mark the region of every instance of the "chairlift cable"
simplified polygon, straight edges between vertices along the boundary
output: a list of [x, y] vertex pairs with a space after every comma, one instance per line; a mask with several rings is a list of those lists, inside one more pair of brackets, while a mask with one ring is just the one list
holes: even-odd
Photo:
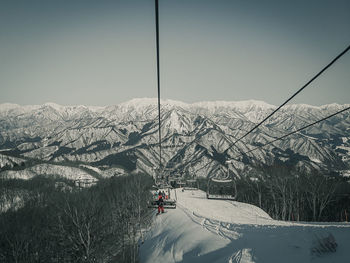
[[[286, 104], [291, 100], [298, 94], [303, 90], [317, 78], [323, 73], [331, 66], [340, 58], [350, 50], [350, 45], [349, 45], [337, 56], [329, 63], [319, 72], [311, 79], [296, 92], [277, 108], [270, 114], [241, 137], [231, 144], [224, 152], [225, 153], [234, 146], [245, 137], [255, 130], [256, 129], [261, 125], [268, 119], [271, 117]], [[288, 134], [270, 142], [264, 145], [243, 153], [234, 157], [235, 158], [239, 157], [272, 143], [278, 140], [280, 140], [301, 130], [305, 129], [320, 122], [349, 109], [350, 108], [347, 108], [343, 110], [329, 116], [309, 125], [299, 129], [296, 131]], [[210, 162], [205, 165], [206, 166], [210, 164], [215, 160], [213, 158]]]
[[350, 45], [337, 56], [319, 72], [305, 84], [296, 92], [284, 102], [277, 108], [260, 122], [256, 125], [250, 130], [241, 137], [238, 139], [227, 148], [224, 152], [225, 154], [230, 149], [236, 144], [256, 129], [268, 119], [272, 116], [278, 111], [291, 100], [298, 94], [308, 86], [324, 72], [331, 66], [341, 57], [350, 50]]
[[350, 109], [350, 107], [348, 107], [344, 109], [334, 113], [328, 116], [314, 122], [305, 126], [294, 131], [284, 135], [269, 142], [263, 145], [250, 150], [234, 157], [235, 158], [242, 156], [246, 154], [254, 151], [258, 149], [262, 148], [275, 142], [283, 139], [291, 135], [301, 131], [312, 126], [328, 119], [336, 115], [344, 112]]
[[[344, 50], [329, 63], [320, 71], [312, 78], [290, 97], [271, 113], [246, 133], [229, 146], [224, 152], [225, 153], [240, 141], [248, 135], [255, 130], [267, 120], [271, 117], [285, 105], [297, 95], [307, 87], [330, 67], [340, 58], [349, 51], [350, 45]], [[161, 135], [161, 127], [160, 94], [160, 72], [159, 37], [159, 1], [155, 0], [155, 14], [156, 36], [156, 49], [157, 71], [157, 79], [158, 101], [158, 113], [159, 135], [159, 170], [161, 169], [162, 163], [161, 158], [162, 158]], [[238, 157], [251, 152], [255, 150], [266, 146], [276, 141], [280, 140], [297, 132], [307, 128], [327, 119], [336, 115], [349, 109], [350, 107], [342, 110], [324, 118], [290, 133], [289, 133], [266, 144], [262, 146], [255, 148], [235, 157]]]

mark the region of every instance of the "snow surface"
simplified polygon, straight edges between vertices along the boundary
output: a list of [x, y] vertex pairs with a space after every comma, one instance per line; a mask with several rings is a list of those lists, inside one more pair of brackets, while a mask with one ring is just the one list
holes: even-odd
[[14, 211], [23, 207], [24, 207], [25, 204], [24, 199], [24, 195], [28, 194], [24, 191], [20, 192], [21, 191], [15, 191], [10, 194], [8, 192], [7, 195], [4, 195], [0, 196], [0, 213], [3, 213], [11, 209], [15, 210]]
[[[32, 111], [34, 110], [51, 108], [62, 115], [76, 111], [79, 109], [83, 111], [85, 110], [89, 110], [93, 112], [102, 112], [109, 109], [118, 109], [118, 111], [125, 108], [131, 108], [137, 110], [151, 106], [157, 106], [157, 98], [135, 98], [128, 101], [112, 106], [87, 106], [83, 105], [71, 106], [65, 106], [57, 104], [53, 102], [48, 102], [42, 105], [22, 105], [7, 103], [0, 104], [0, 114], [9, 114], [9, 112], [14, 111], [18, 114]], [[161, 107], [180, 107], [186, 109], [197, 108], [197, 107], [209, 110], [210, 111], [216, 111], [217, 109], [230, 108], [245, 112], [246, 111], [258, 110], [259, 112], [262, 110], [271, 110], [276, 108], [276, 106], [267, 103], [263, 101], [256, 100], [234, 101], [206, 101], [191, 103], [185, 103], [185, 102], [168, 99], [161, 99]], [[304, 104], [296, 104], [286, 105], [283, 109], [292, 110], [309, 110], [313, 109], [318, 110], [329, 110], [333, 111], [346, 108], [350, 106], [350, 104], [346, 104], [342, 105], [334, 103], [320, 106], [315, 106]]]
[[[216, 263], [227, 262], [231, 263], [276, 262], [349, 262], [350, 240], [350, 223], [299, 223], [279, 221], [274, 220], [262, 210], [255, 206], [234, 201], [214, 200], [206, 200], [204, 192], [197, 190], [183, 192], [177, 190], [172, 192], [172, 197], [177, 196], [177, 209], [170, 209], [160, 216], [155, 216], [153, 225], [147, 234], [144, 242], [140, 247], [140, 262], [145, 263], [167, 262]], [[317, 237], [326, 237], [330, 232], [335, 237], [338, 247], [336, 253], [326, 253], [320, 256], [312, 255], [311, 250]]]
[[10, 156], [4, 155], [1, 154], [1, 150], [0, 153], [0, 168], [6, 166], [4, 165], [9, 165], [14, 166], [12, 165], [16, 163], [18, 164], [25, 161], [24, 159]]
[[319, 159], [315, 158], [309, 157], [310, 160], [316, 163], [322, 163]]
[[80, 167], [84, 167], [94, 171], [99, 174], [102, 174], [101, 170], [99, 168], [88, 165], [80, 165]]
[[76, 180], [87, 179], [93, 181], [97, 181], [97, 179], [89, 174], [85, 171], [81, 169], [74, 167], [63, 166], [59, 165], [47, 164], [39, 164], [32, 167], [21, 170], [9, 170], [1, 172], [0, 176], [5, 179], [16, 179], [29, 180], [33, 178], [38, 175], [46, 176], [51, 177], [62, 177], [71, 180]]
[[246, 109], [253, 107], [269, 109], [277, 108], [275, 106], [267, 103], [263, 101], [255, 100], [246, 100], [242, 101], [209, 101], [197, 102], [190, 105], [208, 108], [215, 108], [228, 107]]
[[350, 177], [350, 170], [344, 170], [346, 171], [342, 171], [342, 176], [346, 177]]
[[350, 152], [350, 147], [344, 146], [338, 146], [336, 148], [338, 149], [342, 149], [347, 151]]

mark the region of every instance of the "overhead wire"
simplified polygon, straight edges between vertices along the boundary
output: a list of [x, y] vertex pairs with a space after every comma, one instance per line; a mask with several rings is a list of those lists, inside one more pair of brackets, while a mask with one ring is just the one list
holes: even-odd
[[340, 58], [346, 53], [350, 50], [350, 45], [349, 45], [338, 55], [320, 71], [305, 84], [297, 91], [285, 101], [277, 108], [260, 122], [238, 139], [229, 146], [224, 152], [225, 153], [240, 141], [248, 135], [255, 130], [267, 120], [271, 117], [285, 105], [308, 86], [323, 73], [330, 67]]
[[243, 156], [249, 153], [262, 148], [275, 142], [283, 139], [287, 137], [303, 130], [319, 123], [346, 111], [350, 109], [350, 107], [348, 107], [344, 109], [334, 113], [328, 116], [314, 122], [305, 126], [294, 131], [277, 138], [265, 144], [252, 149], [236, 156], [232, 158], [239, 158], [237, 157]]
[[[350, 50], [350, 44], [344, 50], [322, 69], [304, 85], [285, 101], [277, 108], [260, 122], [256, 125], [250, 130], [231, 144], [229, 146], [224, 152], [225, 153], [234, 146], [240, 141], [260, 126], [271, 117], [285, 105], [314, 81], [316, 79], [330, 67], [340, 58], [346, 53]], [[158, 104], [158, 122], [159, 130], [158, 128], [159, 138], [159, 171], [162, 166], [162, 157], [161, 134], [161, 116], [160, 93], [160, 61], [159, 57], [160, 57], [159, 53], [160, 48], [159, 47], [159, 1], [155, 0], [155, 14], [156, 36], [156, 50], [157, 70]], [[265, 146], [272, 143], [276, 141], [284, 138], [299, 131], [307, 128], [320, 122], [344, 111], [349, 108], [343, 110], [304, 127], [286, 135], [276, 139], [263, 146]], [[247, 152], [248, 153], [254, 150], [260, 148], [258, 147], [254, 149]]]
[[[348, 110], [350, 110], [350, 107], [346, 107], [348, 108], [343, 109], [325, 117], [321, 119], [307, 125], [294, 131], [277, 138], [265, 144], [252, 149], [248, 151], [242, 153], [233, 157], [231, 160], [233, 159], [234, 160], [239, 157], [243, 156], [247, 154], [262, 148], [275, 142], [283, 139], [289, 136], [308, 128], [319, 123], [337, 115], [344, 112]], [[214, 160], [213, 158], [211, 161], [206, 164], [202, 167], [200, 168], [204, 168], [211, 164]], [[196, 171], [200, 170], [201, 169], [197, 169]]]
[[[330, 62], [321, 70], [305, 84], [291, 96], [277, 108], [260, 122], [238, 139], [236, 141], [229, 145], [229, 147], [222, 153], [226, 154], [228, 150], [232, 148], [234, 146], [245, 137], [255, 130], [267, 120], [271, 117], [285, 105], [308, 86], [323, 73], [330, 67], [340, 58], [346, 53], [350, 50], [350, 45], [348, 45], [345, 49]], [[304, 127], [296, 131], [281, 137], [282, 138], [278, 138], [279, 140], [284, 138], [290, 135], [295, 133], [300, 130], [305, 129], [317, 123], [322, 121], [327, 118], [318, 121], [317, 122]], [[331, 115], [327, 117], [329, 118], [340, 113], [345, 111], [349, 108], [346, 109]], [[206, 167], [216, 160], [212, 159], [210, 162], [205, 165], [205, 167]], [[244, 153], [234, 157], [236, 158], [243, 155]], [[277, 139], [269, 143], [270, 144], [276, 141]], [[256, 149], [246, 152], [247, 153], [252, 151]]]

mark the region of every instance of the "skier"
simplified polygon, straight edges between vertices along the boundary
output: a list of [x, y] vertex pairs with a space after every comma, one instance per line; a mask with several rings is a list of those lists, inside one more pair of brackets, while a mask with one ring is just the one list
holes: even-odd
[[161, 214], [160, 213], [160, 212], [164, 213], [164, 204], [163, 197], [161, 192], [159, 192], [157, 203], [158, 205], [158, 211], [157, 215]]

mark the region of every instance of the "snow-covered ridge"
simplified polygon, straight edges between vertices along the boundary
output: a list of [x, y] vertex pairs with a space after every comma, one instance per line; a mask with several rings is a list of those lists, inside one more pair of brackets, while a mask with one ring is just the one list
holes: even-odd
[[[128, 101], [113, 106], [98, 106], [76, 105], [64, 106], [52, 102], [48, 102], [42, 105], [22, 105], [7, 103], [0, 104], [0, 113], [16, 110], [20, 109], [25, 112], [49, 107], [57, 111], [61, 112], [69, 110], [69, 111], [80, 110], [101, 111], [114, 107], [123, 108], [136, 108], [134, 109], [157, 105], [157, 98], [135, 98]], [[214, 109], [223, 108], [233, 108], [245, 110], [250, 108], [263, 109], [267, 110], [276, 108], [276, 106], [267, 103], [263, 101], [256, 100], [234, 101], [208, 101], [189, 103], [168, 99], [161, 99], [161, 105], [166, 106], [181, 107], [187, 109], [195, 107], [198, 108]], [[299, 109], [329, 109], [350, 107], [350, 104], [340, 104], [334, 103], [320, 106], [315, 106], [304, 104], [293, 104], [287, 105], [283, 108], [294, 110]]]
[[[114, 153], [123, 157], [112, 161], [121, 166], [125, 155], [130, 156], [136, 166], [131, 165], [129, 169], [143, 169], [148, 173], [153, 173], [151, 167], [157, 164], [156, 152], [153, 147], [158, 141], [158, 110], [156, 98], [138, 98], [117, 105], [104, 107], [76, 106], [63, 106], [53, 103], [47, 103], [43, 105], [25, 106], [4, 104], [0, 105], [0, 150], [21, 151], [22, 157], [59, 161], [68, 160], [89, 163], [95, 166], [109, 166]], [[216, 163], [207, 169], [203, 168], [209, 159], [206, 153], [221, 152], [228, 148], [238, 137], [243, 135], [243, 131], [247, 131], [273, 111], [276, 107], [261, 101], [252, 100], [239, 102], [231, 101], [201, 102], [189, 104], [179, 101], [161, 100], [161, 131], [164, 149], [164, 162], [175, 163], [180, 159], [187, 165], [182, 169], [189, 168], [200, 176], [207, 176], [207, 174], [221, 174], [220, 165]], [[342, 170], [349, 165], [348, 150], [350, 139], [347, 131], [350, 127], [349, 110], [328, 121], [324, 122], [318, 126], [312, 127], [299, 134], [291, 136], [260, 151], [253, 152], [253, 157], [267, 164], [275, 157], [288, 163], [291, 154], [296, 153], [306, 157], [298, 159], [298, 167], [316, 168], [331, 167]], [[349, 105], [330, 104], [318, 107], [302, 104], [285, 106], [256, 131], [248, 136], [246, 141], [237, 147], [243, 152], [272, 140], [343, 109]], [[13, 161], [5, 157], [2, 165], [22, 164], [22, 161]], [[233, 149], [227, 153], [229, 158], [238, 154]], [[271, 155], [270, 152], [275, 146], [280, 150]], [[244, 164], [238, 163], [235, 167], [242, 170]], [[291, 150], [288, 154], [287, 149]]]
[[284, 109], [293, 110], [312, 110], [310, 109], [317, 110], [340, 110], [350, 106], [350, 104], [343, 104], [331, 103], [333, 104], [328, 104], [319, 106], [315, 106], [306, 104], [292, 104], [284, 106]]
[[11, 170], [5, 171], [1, 173], [2, 178], [7, 179], [19, 179], [28, 180], [38, 175], [46, 176], [51, 177], [63, 177], [70, 180], [88, 179], [93, 181], [98, 180], [92, 176], [85, 171], [81, 169], [74, 167], [62, 166], [58, 165], [46, 164], [39, 164], [32, 167], [22, 170]]
[[[19, 126], [24, 126], [30, 125], [30, 122], [38, 125], [61, 122], [87, 120], [94, 118], [101, 118], [107, 120], [122, 122], [143, 121], [150, 121], [156, 118], [158, 114], [157, 107], [157, 98], [136, 98], [116, 105], [108, 106], [86, 106], [82, 105], [70, 106], [64, 106], [49, 102], [42, 105], [30, 105], [22, 106], [14, 104], [0, 104], [0, 119], [8, 119], [9, 123], [17, 122]], [[193, 104], [167, 99], [161, 99], [161, 105], [162, 115], [165, 116], [167, 112], [174, 110], [178, 111], [181, 116], [185, 115], [189, 113], [204, 116], [218, 123], [225, 124], [228, 120], [239, 119], [244, 119], [257, 124], [277, 107], [264, 102], [256, 100], [236, 101], [208, 101], [192, 103]], [[350, 106], [350, 104], [342, 105], [336, 104], [332, 104], [320, 106], [314, 106], [303, 104], [292, 104], [284, 107], [269, 121], [273, 123], [276, 117], [279, 123], [279, 115], [291, 114], [295, 114], [308, 120], [311, 114], [315, 119], [320, 119]], [[226, 116], [227, 120], [216, 119]], [[24, 125], [24, 121], [28, 122]]]
[[48, 102], [41, 105], [22, 105], [7, 103], [0, 104], [0, 113], [2, 113], [12, 111], [17, 113], [18, 112], [28, 112], [37, 110], [42, 109], [49, 108], [53, 109], [58, 112], [74, 111], [85, 110], [95, 111], [99, 111], [106, 108], [105, 106], [96, 106], [74, 105], [70, 105], [66, 106], [64, 105], [60, 105], [52, 102]]
[[[158, 99], [156, 98], [135, 98], [128, 101], [119, 104], [116, 106], [125, 107], [146, 107], [152, 105], [157, 105], [158, 101]], [[189, 104], [179, 101], [177, 101], [169, 99], [161, 99], [161, 105], [168, 105], [184, 107], [188, 106]]]
[[240, 108], [244, 109], [252, 107], [268, 109], [271, 109], [277, 107], [275, 106], [267, 103], [263, 101], [255, 100], [247, 100], [243, 101], [211, 101], [197, 102], [190, 105], [192, 106], [210, 108], [230, 107], [231, 108]]
[[10, 103], [2, 103], [4, 104], [0, 104], [0, 110], [4, 111], [9, 110], [16, 108], [21, 107], [21, 105]]

